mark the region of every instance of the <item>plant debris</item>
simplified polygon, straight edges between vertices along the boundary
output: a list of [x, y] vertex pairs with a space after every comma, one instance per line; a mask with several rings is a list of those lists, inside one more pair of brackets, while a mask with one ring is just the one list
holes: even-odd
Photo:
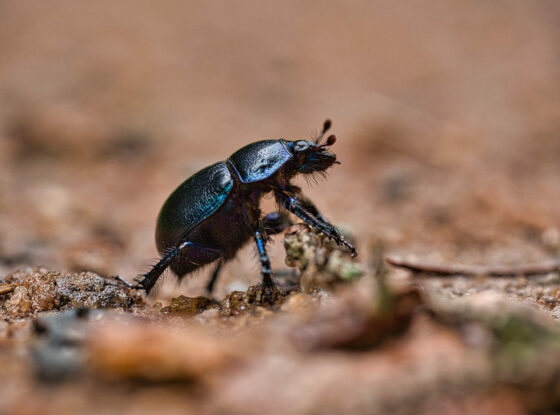
[[289, 294], [278, 287], [271, 288], [260, 285], [251, 286], [244, 292], [238, 291], [234, 291], [227, 295], [221, 302], [220, 312], [222, 316], [226, 317], [239, 315], [245, 313], [262, 313], [267, 308], [274, 307], [276, 308], [282, 304]]
[[389, 264], [397, 267], [404, 268], [413, 272], [444, 276], [455, 276], [459, 275], [472, 276], [482, 276], [503, 277], [526, 276], [542, 275], [551, 273], [560, 272], [560, 261], [550, 261], [546, 263], [537, 264], [512, 266], [478, 266], [456, 265], [439, 265], [429, 264], [417, 261], [411, 261], [397, 257], [390, 256], [385, 259]]
[[306, 224], [300, 223], [287, 228], [284, 238], [284, 245], [286, 252], [286, 264], [291, 267], [296, 267], [300, 272], [300, 284], [302, 291], [307, 292], [317, 288], [332, 289], [338, 284], [351, 281], [363, 274], [363, 270], [348, 256], [346, 251], [338, 246], [324, 235], [313, 232]]
[[170, 305], [161, 309], [161, 312], [165, 314], [177, 315], [181, 315], [185, 317], [192, 316], [199, 314], [211, 308], [218, 309], [220, 304], [217, 301], [201, 296], [193, 298], [182, 296], [172, 299]]

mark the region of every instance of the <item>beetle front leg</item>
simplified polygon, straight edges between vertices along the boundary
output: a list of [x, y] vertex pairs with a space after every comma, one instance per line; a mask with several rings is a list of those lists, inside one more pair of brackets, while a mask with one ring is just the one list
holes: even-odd
[[329, 224], [328, 220], [324, 217], [314, 203], [307, 197], [302, 193], [302, 189], [298, 186], [290, 185], [286, 190], [290, 193], [292, 197], [296, 197], [299, 201], [301, 206], [309, 213], [314, 216], [321, 221], [325, 223]]
[[346, 246], [350, 250], [352, 258], [357, 256], [357, 252], [354, 246], [347, 241], [340, 233], [336, 227], [324, 219], [316, 217], [305, 208], [305, 202], [302, 201], [300, 197], [296, 195], [292, 196], [282, 192], [275, 192], [276, 198], [279, 204], [297, 216], [309, 225], [318, 229], [330, 239], [333, 239], [337, 244]]

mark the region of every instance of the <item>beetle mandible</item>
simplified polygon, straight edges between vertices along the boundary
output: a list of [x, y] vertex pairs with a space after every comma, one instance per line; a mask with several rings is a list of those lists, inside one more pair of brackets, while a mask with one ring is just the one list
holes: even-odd
[[331, 125], [330, 120], [325, 120], [322, 131], [314, 141], [304, 140], [291, 141], [282, 139], [257, 141], [240, 149], [227, 159], [200, 170], [180, 185], [169, 197], [159, 213], [156, 230], [156, 242], [161, 258], [148, 273], [141, 275], [137, 281], [148, 294], [160, 276], [169, 266], [179, 278], [213, 262], [219, 262], [206, 288], [211, 292], [223, 264], [234, 257], [237, 251], [253, 237], [260, 257], [263, 288], [275, 289], [269, 257], [266, 252], [266, 244], [269, 235], [279, 233], [291, 223], [283, 213], [274, 212], [262, 217], [258, 202], [265, 193], [273, 192], [276, 202], [282, 210], [290, 212], [340, 245], [346, 246], [355, 258], [357, 251], [302, 193], [301, 189], [289, 182], [295, 175], [321, 173], [338, 162], [335, 155], [327, 150], [337, 139], [332, 134], [323, 142], [324, 137]]

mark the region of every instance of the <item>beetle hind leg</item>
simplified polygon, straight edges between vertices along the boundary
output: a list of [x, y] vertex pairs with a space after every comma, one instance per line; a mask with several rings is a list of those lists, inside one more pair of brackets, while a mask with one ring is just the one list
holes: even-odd
[[152, 268], [148, 273], [140, 275], [135, 281], [143, 287], [148, 295], [161, 275], [170, 265], [178, 275], [184, 275], [184, 273], [176, 271], [180, 271], [175, 266], [178, 260], [182, 260], [195, 266], [192, 268], [195, 269], [202, 265], [207, 264], [221, 257], [223, 253], [216, 249], [208, 247], [198, 243], [189, 241], [185, 241], [179, 245], [167, 251], [159, 261]]
[[224, 264], [224, 260], [220, 259], [218, 262], [216, 267], [212, 273], [211, 277], [207, 285], [206, 289], [208, 294], [212, 294], [214, 289], [215, 284], [219, 276], [221, 270]]

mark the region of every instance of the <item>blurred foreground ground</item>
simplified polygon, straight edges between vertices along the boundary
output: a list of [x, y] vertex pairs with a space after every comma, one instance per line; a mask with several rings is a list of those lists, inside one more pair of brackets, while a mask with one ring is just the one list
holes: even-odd
[[[57, 287], [73, 286], [82, 278], [89, 302], [70, 301], [68, 291], [34, 301], [38, 292], [28, 287], [18, 303], [25, 311], [7, 305], [16, 292], [0, 295], [4, 319], [0, 327], [0, 360], [10, 376], [2, 376], [0, 409], [17, 413], [65, 412], [65, 406], [84, 413], [136, 412], [210, 412], [287, 411], [293, 403], [292, 413], [364, 412], [415, 413], [524, 413], [553, 410], [558, 404], [555, 361], [559, 361], [555, 333], [559, 311], [558, 273], [535, 278], [412, 278], [408, 273], [391, 269], [388, 278], [399, 285], [420, 287], [429, 311], [419, 313], [392, 346], [384, 342], [359, 353], [338, 349], [319, 353], [302, 348], [287, 333], [307, 331], [299, 318], [320, 326], [316, 319], [347, 308], [349, 300], [373, 292], [359, 284], [328, 298], [299, 295], [274, 312], [263, 310], [238, 317], [206, 310], [200, 318], [169, 316], [155, 302], [168, 306], [172, 297], [202, 295], [208, 269], [177, 287], [170, 276], [150, 305], [135, 302], [101, 278], [118, 274], [130, 280], [157, 257], [152, 235], [157, 211], [169, 193], [186, 177], [256, 139], [308, 137], [329, 117], [338, 140], [334, 148], [343, 165], [333, 167], [326, 181], [302, 187], [332, 221], [345, 226], [357, 237], [360, 265], [370, 270], [374, 247], [381, 242], [387, 252], [429, 263], [512, 265], [557, 259], [560, 252], [560, 83], [560, 7], [555, 0], [481, 2], [429, 0], [407, 5], [386, 1], [341, 3], [293, 2], [265, 5], [249, 0], [232, 3], [98, 2], [90, 4], [2, 1], [0, 12], [0, 279], [31, 266], [69, 272], [37, 278]], [[34, 370], [33, 352], [42, 338], [30, 328], [42, 311], [76, 307], [135, 310], [87, 315], [86, 320], [99, 318], [105, 344], [86, 343], [102, 356], [73, 382], [40, 381]], [[220, 302], [232, 289], [243, 290], [258, 282], [258, 268], [251, 246], [226, 268], [215, 297]], [[134, 356], [126, 369], [103, 361], [103, 356], [145, 345], [154, 363], [143, 372]], [[512, 342], [492, 317], [469, 314], [473, 309], [522, 314]], [[274, 269], [286, 269], [280, 236], [272, 250]], [[137, 328], [135, 318], [150, 320], [145, 332]], [[161, 364], [162, 376], [145, 375]], [[158, 353], [179, 359], [161, 363]], [[543, 379], [533, 377], [544, 366]]]

